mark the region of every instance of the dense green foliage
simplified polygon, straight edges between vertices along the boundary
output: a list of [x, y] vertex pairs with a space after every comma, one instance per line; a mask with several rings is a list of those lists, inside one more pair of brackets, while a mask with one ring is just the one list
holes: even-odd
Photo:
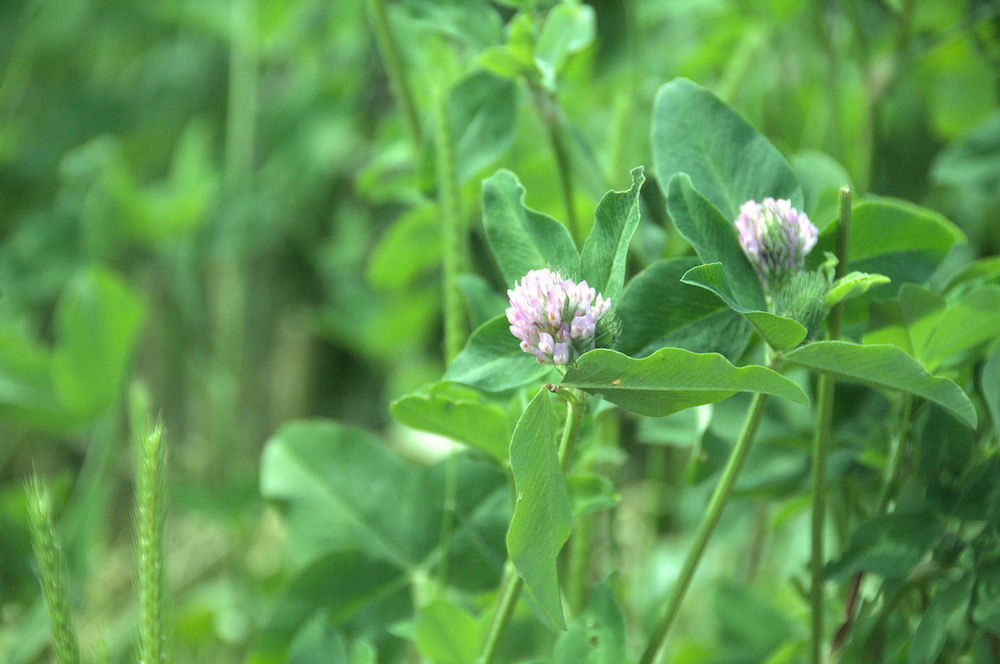
[[[0, 10], [0, 661], [29, 664], [79, 649], [83, 661], [130, 662], [146, 651], [179, 662], [474, 662], [486, 651], [499, 662], [617, 664], [655, 655], [661, 630], [671, 662], [806, 662], [816, 620], [824, 636], [812, 643], [851, 662], [992, 662], [1000, 658], [1000, 19], [997, 0], [712, 1], [316, 0], [13, 0]], [[597, 328], [597, 345], [564, 373], [521, 351], [505, 317], [506, 291], [529, 270], [548, 267], [596, 287], [616, 308]], [[842, 276], [822, 302], [777, 308], [741, 249], [733, 223], [743, 201], [788, 197], [820, 230], [806, 269], [833, 278], [838, 233], [851, 221]], [[139, 446], [138, 407], [127, 396], [147, 393], [163, 424]], [[810, 566], [810, 501], [826, 541]], [[137, 568], [143, 580], [167, 578], [170, 600], [132, 581]], [[841, 210], [844, 185], [853, 191], [853, 205]]]

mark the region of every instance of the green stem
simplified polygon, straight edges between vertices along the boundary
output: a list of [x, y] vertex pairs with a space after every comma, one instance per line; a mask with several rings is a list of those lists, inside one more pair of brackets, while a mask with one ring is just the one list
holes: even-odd
[[[509, 624], [523, 585], [523, 580], [517, 573], [512, 561], [508, 558], [504, 567], [502, 587], [481, 655], [476, 664], [492, 664], [495, 658], [499, 641]], [[565, 388], [559, 391], [567, 397], [567, 414], [558, 450], [558, 457], [561, 469], [565, 473], [579, 434], [588, 395], [579, 391]]]
[[[819, 377], [817, 398], [818, 406], [816, 431], [814, 441], [812, 471], [813, 493], [811, 535], [811, 586], [810, 591], [811, 613], [811, 661], [815, 664], [823, 663], [824, 623], [824, 575], [826, 488], [827, 457], [831, 442], [835, 387], [835, 377], [824, 374]], [[849, 246], [851, 215], [851, 190], [845, 186], [840, 189], [840, 217], [837, 230], [836, 250], [838, 261], [834, 277], [838, 279], [846, 274], [849, 260]], [[842, 317], [842, 308], [839, 302], [832, 309], [828, 317], [828, 339], [839, 340]]]
[[230, 53], [224, 165], [224, 180], [226, 188], [230, 193], [247, 185], [252, 175], [254, 154], [257, 93], [256, 0], [231, 0], [231, 18]]
[[403, 60], [396, 41], [391, 30], [385, 5], [383, 0], [367, 0], [366, 4], [376, 39], [376, 43], [388, 76], [390, 84], [403, 110], [415, 146], [419, 148], [421, 141], [421, 134], [419, 118], [413, 96], [404, 72]]
[[461, 350], [465, 335], [464, 312], [460, 293], [457, 286], [457, 276], [462, 258], [460, 230], [461, 201], [455, 166], [454, 147], [446, 104], [446, 87], [440, 84], [434, 92], [435, 148], [435, 157], [439, 207], [441, 215], [443, 262], [444, 352], [446, 364], [450, 363]]
[[577, 219], [573, 202], [572, 179], [572, 171], [568, 147], [565, 134], [561, 124], [561, 111], [553, 95], [548, 91], [536, 86], [532, 86], [531, 90], [536, 109], [544, 124], [553, 154], [555, 158], [560, 187], [566, 211], [567, 226], [573, 239], [577, 246], [581, 246], [582, 240], [582, 230]]
[[753, 398], [738, 439], [709, 502], [708, 506], [688, 551], [680, 572], [667, 599], [666, 607], [640, 660], [640, 664], [653, 664], [665, 641], [700, 562], [710, 538], [721, 517], [722, 513], [751, 448], [753, 440], [762, 418], [768, 395], [757, 393]]

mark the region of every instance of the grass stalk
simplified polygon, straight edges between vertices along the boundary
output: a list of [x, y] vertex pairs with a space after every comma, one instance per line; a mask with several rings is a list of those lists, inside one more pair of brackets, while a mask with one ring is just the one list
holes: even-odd
[[706, 511], [689, 548], [680, 572], [675, 581], [667, 600], [665, 609], [640, 659], [640, 664], [654, 664], [679, 611], [684, 598], [702, 558], [709, 540], [720, 519], [726, 504], [751, 448], [754, 437], [761, 422], [768, 395], [756, 393], [752, 400], [737, 441], [731, 453], [718, 484], [712, 494]]
[[[813, 492], [811, 532], [811, 584], [810, 593], [811, 615], [811, 662], [819, 664], [824, 661], [823, 646], [825, 640], [824, 627], [824, 582], [826, 487], [827, 458], [831, 442], [835, 387], [835, 377], [826, 374], [819, 376], [817, 398], [818, 408], [813, 452], [812, 475]], [[836, 253], [838, 260], [835, 276], [838, 280], [847, 273], [851, 216], [851, 190], [846, 186], [840, 189], [840, 216], [837, 231]], [[832, 308], [827, 321], [829, 340], [838, 340], [840, 336], [842, 308], [840, 302]]]
[[32, 546], [38, 566], [38, 575], [49, 616], [53, 648], [60, 664], [79, 664], [81, 660], [79, 642], [71, 611], [66, 579], [67, 575], [62, 553], [62, 546], [55, 529], [51, 498], [47, 488], [37, 475], [33, 474], [26, 484], [29, 529]]
[[161, 664], [168, 661], [169, 649], [166, 624], [168, 593], [166, 586], [164, 539], [166, 516], [166, 465], [167, 455], [161, 422], [157, 422], [153, 427], [144, 426], [134, 432], [136, 451], [138, 455], [136, 491], [136, 508], [137, 589], [140, 609], [139, 640], [140, 661], [144, 664]]

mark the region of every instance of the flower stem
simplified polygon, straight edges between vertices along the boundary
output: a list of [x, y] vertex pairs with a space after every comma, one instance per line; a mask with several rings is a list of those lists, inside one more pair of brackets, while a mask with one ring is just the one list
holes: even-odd
[[29, 529], [32, 546], [38, 566], [38, 574], [50, 620], [53, 648], [61, 664], [78, 664], [81, 660], [78, 637], [73, 622], [66, 582], [66, 573], [61, 544], [55, 530], [51, 499], [46, 486], [35, 473], [29, 480], [26, 485]]
[[386, 9], [383, 0], [367, 0], [366, 4], [380, 54], [391, 86], [403, 110], [415, 146], [419, 148], [421, 140], [420, 123], [412, 93], [405, 75], [403, 61], [397, 43], [392, 34]]
[[[831, 440], [835, 387], [835, 377], [826, 374], [819, 376], [817, 398], [818, 406], [813, 455], [812, 474], [813, 494], [811, 534], [811, 587], [810, 591], [811, 613], [811, 661], [815, 664], [820, 664], [823, 660], [824, 626], [824, 536], [826, 501], [826, 480], [827, 458]], [[845, 186], [840, 189], [841, 210], [837, 231], [836, 249], [838, 261], [834, 278], [838, 279], [846, 274], [849, 260], [848, 251], [851, 216], [851, 190]], [[832, 308], [828, 318], [828, 340], [839, 340], [843, 307], [839, 303]]]
[[708, 506], [688, 551], [680, 572], [667, 599], [666, 607], [640, 660], [640, 664], [653, 664], [665, 641], [700, 562], [710, 538], [721, 517], [722, 513], [751, 448], [753, 440], [762, 418], [768, 395], [757, 393], [753, 398], [738, 439], [709, 502]]
[[561, 110], [552, 93], [537, 86], [531, 86], [532, 97], [535, 103], [535, 107], [545, 126], [552, 151], [556, 161], [556, 167], [565, 208], [567, 226], [576, 245], [580, 248], [582, 241], [582, 230], [577, 219], [573, 202], [572, 179], [572, 171], [568, 148], [564, 131], [561, 125]]
[[[518, 574], [509, 556], [504, 566], [502, 587], [481, 655], [476, 664], [492, 664], [495, 658], [498, 644], [510, 621], [523, 585], [523, 580]], [[581, 391], [564, 388], [559, 391], [567, 397], [567, 414], [558, 450], [559, 463], [564, 475], [576, 443], [582, 421], [588, 395]]]

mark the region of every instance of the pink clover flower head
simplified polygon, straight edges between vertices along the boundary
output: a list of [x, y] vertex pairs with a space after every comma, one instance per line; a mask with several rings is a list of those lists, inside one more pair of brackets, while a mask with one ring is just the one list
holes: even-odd
[[611, 302], [599, 294], [584, 281], [579, 283], [563, 278], [559, 272], [546, 269], [530, 270], [508, 293], [510, 305], [506, 312], [512, 334], [521, 340], [520, 346], [523, 351], [534, 355], [540, 364], [567, 365], [585, 352], [593, 348], [597, 321], [611, 310]]
[[802, 270], [806, 257], [817, 242], [818, 231], [805, 214], [792, 207], [789, 199], [765, 198], [762, 203], [751, 200], [741, 205], [739, 216], [734, 222], [739, 234], [739, 242], [744, 253], [757, 272], [766, 288], [778, 286], [790, 276]]

